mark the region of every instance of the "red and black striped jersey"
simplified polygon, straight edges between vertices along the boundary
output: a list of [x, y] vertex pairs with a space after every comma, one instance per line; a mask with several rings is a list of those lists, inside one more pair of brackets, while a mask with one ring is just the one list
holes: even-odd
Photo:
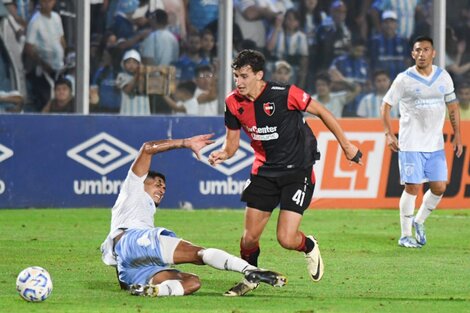
[[242, 128], [251, 139], [251, 145], [255, 152], [255, 160], [252, 167], [252, 174], [271, 177], [277, 177], [311, 167], [319, 157], [316, 139], [312, 131], [305, 121], [302, 112], [305, 111], [311, 99], [310, 95], [306, 92], [294, 85], [284, 85], [266, 81], [266, 86], [256, 100], [252, 101], [241, 95], [235, 90], [228, 95], [225, 100], [225, 124], [227, 128], [234, 130]]

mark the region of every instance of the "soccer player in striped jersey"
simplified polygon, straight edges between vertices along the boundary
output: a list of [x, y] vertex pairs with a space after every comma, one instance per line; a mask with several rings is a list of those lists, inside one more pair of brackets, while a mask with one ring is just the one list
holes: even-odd
[[[387, 72], [383, 70], [376, 70], [373, 75], [373, 79], [374, 91], [365, 95], [359, 103], [357, 111], [357, 115], [361, 117], [370, 118], [381, 118], [381, 106], [383, 102], [383, 98], [386, 93], [391, 85], [391, 81], [389, 76]], [[399, 116], [398, 107], [393, 107], [391, 114], [391, 118], [398, 118]]]
[[[399, 152], [399, 160], [400, 178], [405, 187], [399, 202], [400, 212], [401, 234], [398, 245], [408, 248], [420, 248], [427, 242], [424, 223], [432, 211], [436, 208], [443, 196], [446, 186], [448, 174], [444, 149], [443, 128], [447, 108], [454, 133], [452, 142], [457, 158], [461, 156], [463, 147], [461, 139], [459, 105], [455, 94], [453, 81], [447, 71], [432, 64], [436, 54], [432, 38], [423, 36], [415, 39], [412, 48], [412, 57], [415, 61], [415, 65], [400, 73], [385, 96], [382, 110], [382, 114], [388, 146], [395, 152]], [[391, 126], [390, 109], [399, 105], [400, 115], [399, 140], [394, 134]], [[415, 217], [414, 215], [415, 201], [418, 193], [422, 187], [422, 182], [429, 182], [430, 187], [424, 195], [422, 203]], [[415, 237], [412, 236], [412, 226], [415, 226]]]
[[[312, 235], [306, 235], [299, 230], [303, 214], [310, 204], [315, 184], [313, 165], [319, 157], [316, 139], [312, 131], [303, 118], [304, 111], [319, 117], [336, 137], [347, 159], [362, 164], [361, 153], [358, 148], [349, 141], [335, 118], [324, 106], [315, 100], [306, 92], [294, 85], [287, 85], [264, 80], [265, 57], [260, 52], [252, 50], [242, 50], [233, 61], [232, 66], [236, 89], [227, 96], [225, 112], [226, 140], [222, 149], [211, 153], [208, 161], [213, 165], [217, 165], [232, 157], [238, 149], [242, 128], [251, 139], [251, 145], [255, 152], [255, 160], [252, 167], [251, 175], [243, 192], [242, 199], [246, 204], [244, 232], [240, 242], [241, 256], [251, 264], [257, 266], [260, 253], [259, 241], [263, 231], [274, 209], [280, 204], [280, 210], [277, 226], [277, 240], [284, 249], [301, 251], [305, 256], [310, 277], [316, 282], [322, 279], [324, 267], [317, 241]], [[235, 294], [242, 295], [255, 288], [257, 284], [250, 284], [246, 281], [242, 281], [230, 290]]]

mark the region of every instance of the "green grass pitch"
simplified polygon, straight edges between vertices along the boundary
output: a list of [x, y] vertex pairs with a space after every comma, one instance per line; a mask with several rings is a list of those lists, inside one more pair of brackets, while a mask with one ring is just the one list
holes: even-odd
[[[112, 312], [227, 312], [231, 313], [276, 312], [316, 313], [321, 312], [470, 312], [470, 210], [436, 210], [427, 221], [428, 244], [423, 249], [413, 250], [398, 247], [399, 219], [397, 210], [311, 210], [305, 213], [301, 229], [307, 234], [313, 234], [318, 238], [325, 265], [325, 274], [321, 282], [315, 284], [309, 279], [303, 254], [282, 249], [276, 241], [275, 228], [278, 212], [274, 213], [261, 240], [260, 266], [284, 273], [290, 279], [285, 287], [279, 288], [263, 285], [245, 297], [227, 298], [221, 294], [241, 278], [241, 274], [216, 270], [206, 266], [184, 265], [180, 269], [198, 274], [202, 281], [202, 288], [194, 295], [182, 297], [160, 298], [133, 297], [119, 290], [113, 269], [102, 264], [99, 248], [109, 229], [110, 209], [31, 209], [27, 210], [0, 210], [0, 312]], [[237, 255], [243, 222], [243, 210], [197, 210], [193, 211], [159, 210], [156, 215], [156, 224], [172, 229], [180, 236], [202, 246], [220, 248]], [[16, 278], [21, 269], [34, 265], [42, 266], [50, 272], [55, 287], [50, 298], [41, 303], [28, 303], [20, 298], [15, 289]]]

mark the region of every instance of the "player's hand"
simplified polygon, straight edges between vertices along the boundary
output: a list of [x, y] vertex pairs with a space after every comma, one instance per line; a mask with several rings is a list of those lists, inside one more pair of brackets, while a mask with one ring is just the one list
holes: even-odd
[[360, 165], [363, 165], [362, 159], [362, 153], [359, 149], [359, 148], [354, 145], [350, 143], [348, 143], [344, 148], [343, 146], [343, 150], [346, 157], [349, 161], [354, 162]]
[[200, 159], [200, 150], [206, 146], [211, 144], [215, 141], [210, 139], [214, 136], [213, 132], [212, 134], [205, 134], [196, 136], [186, 139], [184, 139], [184, 146], [192, 150], [196, 155], [199, 161]]
[[462, 155], [463, 151], [463, 146], [460, 137], [454, 136], [453, 141], [452, 139], [453, 150], [454, 150], [457, 157], [460, 157]]
[[208, 161], [212, 166], [216, 166], [216, 165], [221, 163], [227, 159], [228, 159], [228, 155], [226, 151], [224, 150], [219, 150], [217, 151], [213, 151], [210, 155]]
[[394, 134], [390, 133], [386, 133], [386, 136], [387, 144], [392, 151], [397, 152], [399, 151], [398, 139], [397, 138]]

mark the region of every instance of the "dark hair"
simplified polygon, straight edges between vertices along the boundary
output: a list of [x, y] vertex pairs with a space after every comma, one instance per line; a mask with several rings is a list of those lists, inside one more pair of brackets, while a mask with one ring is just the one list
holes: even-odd
[[319, 72], [316, 76], [315, 74], [314, 82], [317, 82], [319, 80], [324, 81], [329, 85], [331, 84], [331, 80], [330, 75], [326, 72]]
[[55, 88], [59, 85], [67, 85], [70, 90], [72, 90], [72, 84], [70, 80], [66, 78], [62, 77], [60, 77], [55, 81], [54, 88]]
[[147, 177], [148, 178], [154, 179], [158, 177], [162, 179], [165, 183], [166, 182], [166, 178], [165, 175], [159, 172], [153, 171], [152, 170], [148, 172]]
[[196, 83], [192, 81], [183, 81], [178, 84], [177, 89], [182, 90], [184, 90], [188, 92], [192, 95], [194, 95], [195, 91], [197, 87]]
[[385, 70], [381, 69], [378, 69], [373, 72], [373, 79], [374, 79], [378, 76], [382, 75], [386, 75], [389, 79], [390, 77], [389, 73]]
[[419, 36], [417, 37], [413, 40], [412, 47], [414, 47], [415, 43], [420, 42], [426, 41], [430, 42], [433, 47], [433, 39], [431, 37], [427, 36]]
[[256, 72], [263, 71], [265, 66], [265, 58], [262, 53], [255, 50], [249, 49], [244, 50], [240, 51], [232, 63], [232, 69], [236, 70], [240, 69], [245, 66], [251, 66], [252, 70], [256, 73]]
[[204, 65], [200, 65], [196, 66], [195, 71], [195, 76], [197, 77], [203, 72], [213, 72], [212, 66], [206, 64]]
[[168, 23], [168, 15], [166, 11], [161, 9], [156, 9], [155, 11], [151, 13], [151, 18], [159, 25], [167, 25]]

